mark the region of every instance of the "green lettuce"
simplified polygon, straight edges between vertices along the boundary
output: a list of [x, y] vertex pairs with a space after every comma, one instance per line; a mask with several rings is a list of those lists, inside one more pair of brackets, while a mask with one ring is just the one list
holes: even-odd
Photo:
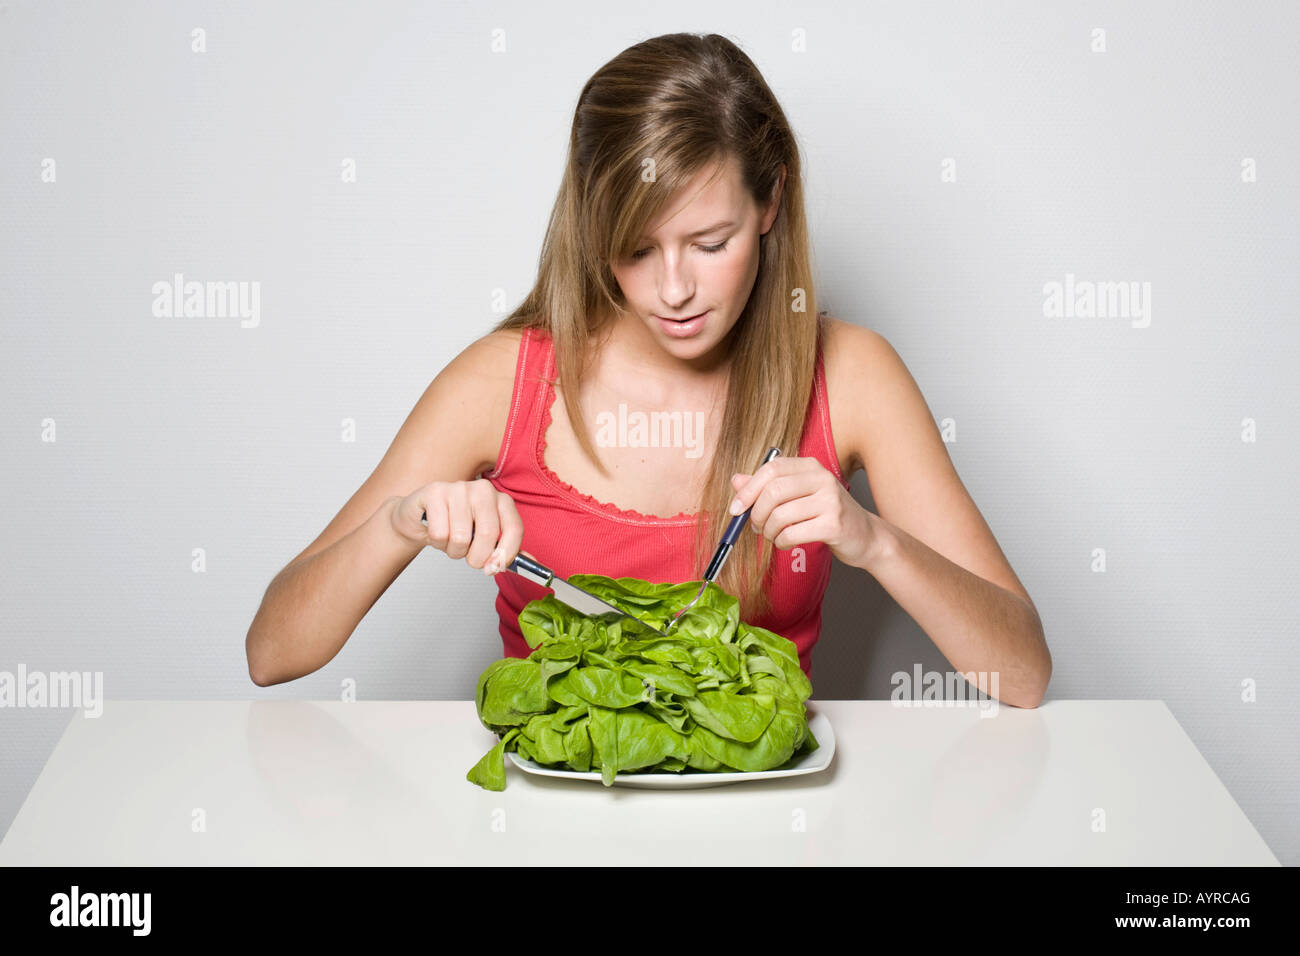
[[[812, 690], [793, 642], [770, 631], [740, 622], [738, 601], [710, 581], [697, 603], [683, 615], [667, 639], [623, 617], [583, 615], [549, 595], [526, 605], [518, 617], [522, 634], [533, 651], [527, 658], [504, 658], [489, 665], [478, 678], [475, 700], [480, 722], [501, 739], [467, 774], [467, 779], [491, 791], [505, 789], [504, 753], [509, 749], [540, 765], [588, 772], [599, 768], [604, 786], [611, 786], [619, 772], [724, 772], [769, 770], [819, 746], [808, 726], [805, 704]], [[701, 582], [655, 584], [630, 578], [577, 573], [568, 580], [660, 630], [695, 596]]]

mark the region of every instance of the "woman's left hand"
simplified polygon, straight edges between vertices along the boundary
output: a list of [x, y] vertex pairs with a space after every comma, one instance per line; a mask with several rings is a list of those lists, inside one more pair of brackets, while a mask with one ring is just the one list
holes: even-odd
[[876, 522], [882, 520], [858, 504], [836, 478], [816, 458], [778, 456], [749, 475], [739, 473], [732, 476], [732, 485], [737, 491], [732, 503], [732, 516], [751, 506], [748, 525], [768, 539], [780, 550], [812, 542], [824, 542], [839, 560], [851, 566], [865, 567], [880, 542]]

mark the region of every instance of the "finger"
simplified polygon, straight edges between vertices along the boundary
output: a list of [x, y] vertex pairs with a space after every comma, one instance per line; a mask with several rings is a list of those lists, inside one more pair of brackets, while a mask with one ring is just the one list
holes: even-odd
[[778, 538], [793, 526], [820, 516], [822, 512], [821, 504], [815, 494], [809, 494], [780, 503], [770, 511], [765, 521], [761, 525], [755, 525], [756, 530], [761, 529], [761, 534], [770, 540], [778, 547], [783, 549], [789, 547], [788, 536], [778, 544]]
[[738, 490], [730, 505], [729, 512], [733, 516], [739, 514], [752, 505], [771, 477], [789, 472], [793, 468], [801, 467], [798, 463], [802, 459], [778, 457], [759, 467], [746, 481], [743, 487]]
[[440, 551], [445, 551], [449, 530], [449, 522], [448, 507], [444, 496], [437, 494], [430, 494], [422, 497], [421, 503], [426, 513], [426, 531], [429, 544]]
[[[797, 465], [766, 477], [761, 488], [750, 504], [749, 520], [756, 529], [762, 528], [773, 510], [784, 502], [813, 493], [817, 490], [816, 472], [804, 466]], [[742, 492], [747, 496], [750, 492], [748, 487]], [[757, 472], [754, 480], [760, 479]]]
[[[749, 520], [755, 523], [755, 527], [766, 530], [774, 512], [786, 503], [815, 496], [822, 490], [818, 473], [825, 468], [806, 468], [771, 477], [750, 507]], [[815, 503], [810, 507], [820, 507]]]
[[755, 497], [761, 490], [763, 482], [757, 472], [753, 475], [741, 475], [742, 481], [731, 501], [728, 510], [730, 515], [735, 516], [740, 514], [751, 505]]
[[761, 533], [770, 517], [771, 512], [789, 497], [787, 476], [779, 475], [768, 476], [749, 506], [749, 526], [757, 533]]
[[822, 516], [818, 515], [806, 520], [786, 525], [777, 535], [773, 542], [774, 546], [780, 550], [788, 550], [799, 545], [823, 541], [825, 534], [821, 520]]
[[496, 570], [488, 573], [493, 574], [509, 565], [518, 554], [523, 535], [523, 524], [512, 498], [508, 495], [500, 494], [497, 498], [498, 515], [501, 531], [500, 537], [490, 561], [495, 564]]
[[482, 569], [496, 545], [500, 529], [496, 501], [496, 492], [492, 485], [484, 480], [469, 483], [469, 497], [473, 519], [472, 541], [466, 556], [466, 561], [471, 567]]
[[465, 557], [472, 541], [472, 532], [473, 514], [469, 499], [469, 490], [465, 482], [456, 482], [450, 486], [448, 493], [449, 531], [445, 552], [448, 556], [458, 560]]

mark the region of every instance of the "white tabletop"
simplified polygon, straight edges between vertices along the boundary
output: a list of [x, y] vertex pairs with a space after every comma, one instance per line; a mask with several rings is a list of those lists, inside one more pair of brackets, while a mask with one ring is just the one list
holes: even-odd
[[838, 741], [831, 767], [817, 774], [694, 790], [642, 790], [527, 775], [506, 760], [506, 790], [486, 791], [464, 777], [497, 738], [479, 724], [472, 701], [307, 702], [281, 701], [107, 701], [98, 719], [76, 713], [0, 846], [3, 865], [452, 864], [905, 864], [1279, 865], [1274, 856], [1162, 701], [1049, 701], [1033, 711], [1003, 706], [985, 717], [977, 707], [901, 707], [889, 701], [809, 701], [809, 707], [828, 716]]

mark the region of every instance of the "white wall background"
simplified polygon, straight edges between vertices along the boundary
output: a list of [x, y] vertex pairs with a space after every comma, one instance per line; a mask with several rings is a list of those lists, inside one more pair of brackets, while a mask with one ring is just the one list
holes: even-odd
[[[0, 669], [101, 671], [110, 698], [335, 698], [347, 678], [364, 698], [471, 698], [478, 671], [501, 654], [489, 579], [428, 550], [389, 589], [330, 666], [290, 684], [261, 690], [248, 680], [242, 640], [269, 579], [319, 532], [369, 473], [432, 375], [495, 320], [494, 295], [512, 307], [529, 287], [579, 88], [596, 68], [632, 42], [668, 31], [720, 32], [736, 40], [762, 68], [802, 140], [823, 308], [884, 333], [908, 363], [937, 418], [956, 422], [952, 459], [1042, 613], [1056, 665], [1048, 699], [1163, 698], [1281, 861], [1300, 865], [1296, 728], [1296, 376], [1300, 243], [1298, 17], [1291, 3], [842, 3], [468, 4], [0, 3], [0, 447], [4, 447]], [[888, 697], [894, 671], [949, 668], [927, 637], [870, 577], [837, 565], [814, 669], [817, 698]], [[0, 710], [0, 831], [6, 830], [69, 719], [69, 710]], [[179, 272], [190, 279], [260, 282], [261, 320], [154, 318], [152, 285]], [[1080, 281], [1151, 283], [1151, 319], [1045, 317], [1043, 287], [1070, 274]], [[356, 160], [357, 182], [340, 182], [344, 158]], [[206, 31], [206, 53], [191, 51], [193, 29]], [[341, 441], [343, 419], [356, 420], [356, 442]], [[957, 182], [941, 180], [945, 158], [955, 161]], [[861, 473], [854, 491], [871, 506]]]

